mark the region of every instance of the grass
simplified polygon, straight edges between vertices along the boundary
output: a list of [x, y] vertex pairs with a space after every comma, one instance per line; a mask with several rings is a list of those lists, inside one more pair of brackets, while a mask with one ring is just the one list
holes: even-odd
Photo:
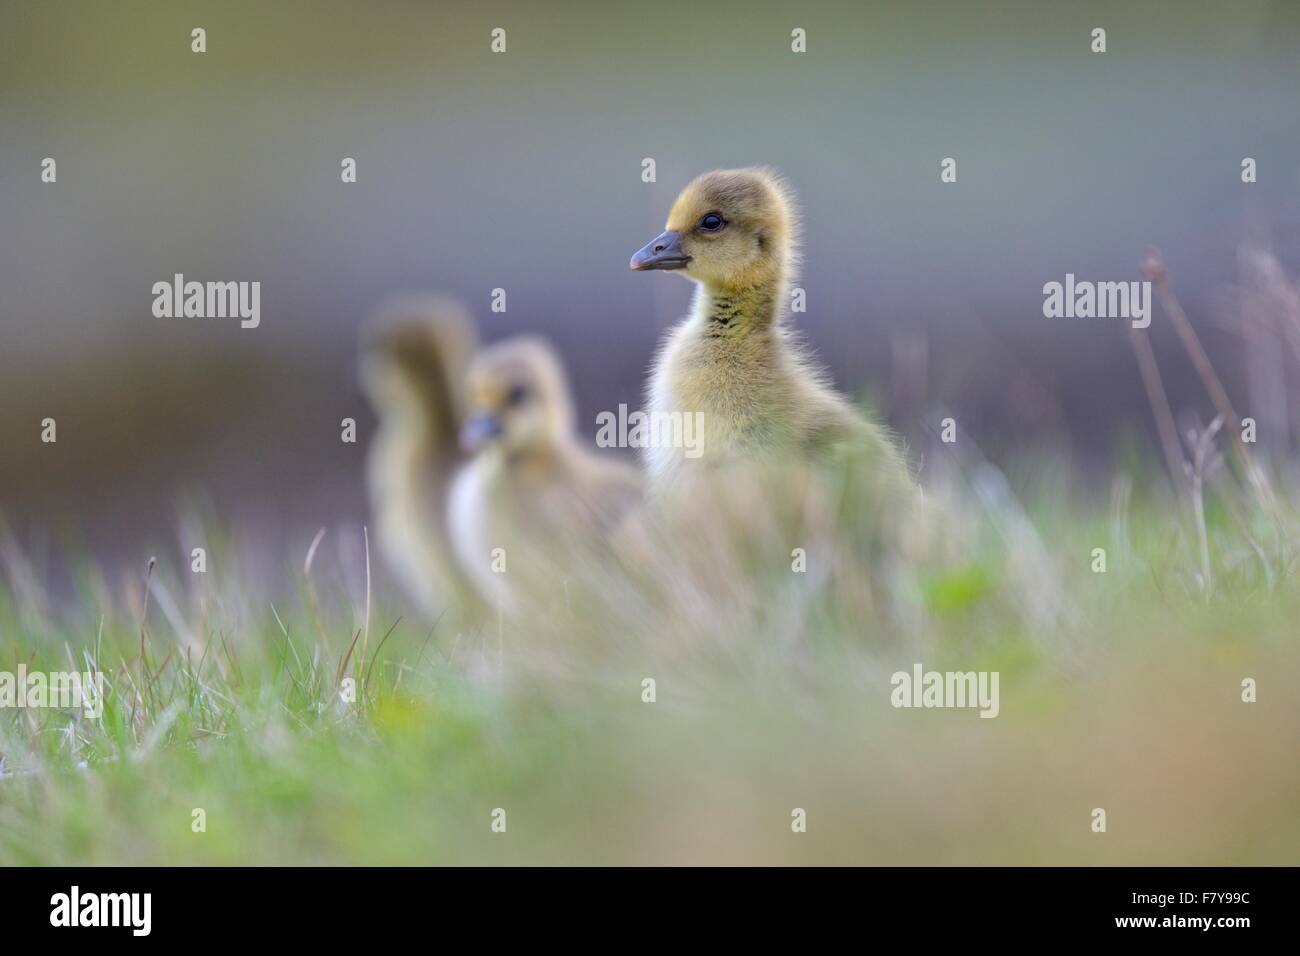
[[[572, 863], [1292, 863], [1300, 850], [1298, 664], [1293, 528], [1253, 510], [1246, 532], [1213, 496], [1203, 516], [1214, 590], [1205, 592], [1198, 537], [1158, 493], [1131, 493], [1104, 507], [1062, 509], [1065, 488], [1042, 489], [1026, 515], [1006, 493], [970, 492], [964, 553], [908, 585], [912, 608], [898, 623], [837, 613], [835, 589], [799, 593], [775, 578], [746, 581], [753, 607], [699, 623], [655, 617], [610, 634], [603, 619], [579, 609], [528, 625], [479, 628], [404, 618], [381, 565], [367, 562], [364, 536], [341, 528], [283, 555], [286, 574], [244, 581], [238, 543], [212, 533], [208, 572], [194, 575], [184, 557], [141, 569], [129, 587], [111, 589], [89, 561], [78, 569], [80, 597], [59, 604], [39, 590], [40, 573], [8, 550], [10, 586], [0, 599], [6, 656], [35, 670], [101, 669], [109, 676], [102, 719], [49, 709], [0, 712], [0, 864]], [[916, 661], [933, 670], [997, 670], [1001, 677], [1001, 716], [987, 721], [972, 711], [892, 709], [888, 675]], [[1065, 598], [1040, 621], [1028, 599], [1050, 579]], [[1241, 702], [1242, 678], [1258, 680], [1259, 702]], [[792, 808], [808, 811], [808, 833], [791, 833]], [[1091, 573], [1092, 547], [1107, 548], [1107, 572]], [[1090, 831], [1092, 808], [1107, 809], [1107, 833]], [[1017, 570], [1017, 552], [1035, 556], [1032, 580]], [[642, 678], [656, 678], [657, 701], [642, 703]], [[356, 681], [356, 702], [339, 698], [344, 677]], [[491, 830], [494, 809], [506, 810], [506, 833]], [[772, 604], [793, 601], [795, 613], [773, 613]], [[191, 826], [201, 807], [207, 830]]]

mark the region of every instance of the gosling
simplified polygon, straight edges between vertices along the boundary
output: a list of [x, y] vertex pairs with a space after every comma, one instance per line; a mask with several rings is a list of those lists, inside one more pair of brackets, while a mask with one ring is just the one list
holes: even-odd
[[713, 171], [699, 176], [682, 191], [670, 211], [664, 232], [634, 254], [629, 265], [635, 271], [668, 270], [678, 272], [698, 285], [691, 313], [666, 336], [652, 368], [647, 398], [651, 414], [702, 412], [703, 449], [692, 459], [679, 447], [646, 448], [646, 476], [656, 494], [674, 487], [693, 469], [712, 464], [822, 461], [844, 450], [865, 459], [878, 478], [901, 488], [911, 485], [903, 454], [883, 427], [868, 421], [851, 402], [833, 390], [826, 375], [801, 350], [786, 322], [785, 309], [789, 285], [798, 261], [798, 223], [791, 192], [775, 173], [763, 167]]
[[557, 607], [570, 579], [603, 560], [604, 535], [641, 499], [640, 477], [634, 466], [583, 446], [576, 435], [570, 388], [559, 357], [542, 338], [518, 335], [478, 351], [472, 321], [459, 305], [445, 300], [407, 298], [387, 307], [375, 322], [363, 363], [362, 380], [380, 417], [380, 432], [371, 448], [368, 477], [381, 543], [413, 597], [432, 615], [455, 603], [472, 615], [494, 610], [512, 615]]

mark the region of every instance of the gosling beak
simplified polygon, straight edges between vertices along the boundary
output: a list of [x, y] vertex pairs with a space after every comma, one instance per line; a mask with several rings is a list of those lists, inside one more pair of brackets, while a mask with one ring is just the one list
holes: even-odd
[[636, 252], [630, 260], [630, 268], [635, 271], [684, 269], [692, 259], [682, 251], [680, 243], [681, 238], [680, 233], [673, 231], [666, 231]]
[[484, 445], [501, 435], [503, 431], [503, 427], [501, 419], [498, 415], [486, 412], [480, 412], [474, 414], [466, 420], [461, 430], [459, 438], [462, 449], [467, 452], [475, 452]]

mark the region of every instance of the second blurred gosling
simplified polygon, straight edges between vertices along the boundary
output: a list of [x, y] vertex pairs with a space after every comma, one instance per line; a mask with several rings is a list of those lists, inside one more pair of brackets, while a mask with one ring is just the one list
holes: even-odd
[[[568, 581], [601, 561], [606, 535], [641, 498], [640, 475], [631, 464], [586, 448], [576, 435], [570, 387], [557, 354], [542, 338], [515, 336], [474, 353], [472, 328], [462, 312], [441, 309], [388, 322], [368, 354], [366, 378], [388, 433], [372, 450], [371, 488], [381, 528], [395, 544], [389, 549], [415, 593], [431, 612], [450, 592], [464, 602], [513, 614], [555, 607], [563, 602]], [[412, 345], [424, 358], [412, 361]]]

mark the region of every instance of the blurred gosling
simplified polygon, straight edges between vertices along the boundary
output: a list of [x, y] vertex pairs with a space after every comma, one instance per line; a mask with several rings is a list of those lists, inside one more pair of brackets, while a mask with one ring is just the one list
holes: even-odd
[[838, 394], [794, 340], [785, 318], [788, 288], [798, 260], [798, 225], [791, 192], [772, 171], [758, 168], [713, 171], [699, 176], [681, 192], [669, 214], [664, 232], [631, 257], [633, 271], [675, 270], [698, 285], [691, 313], [665, 338], [652, 369], [648, 400], [651, 413], [703, 413], [703, 452], [693, 461], [679, 447], [648, 448], [645, 462], [651, 487], [658, 493], [677, 484], [688, 471], [715, 463], [816, 461], [843, 450], [863, 459], [877, 478], [901, 490], [911, 486], [903, 455], [884, 428], [867, 420], [849, 400]]
[[437, 613], [451, 601], [478, 612], [490, 609], [512, 614], [563, 605], [569, 580], [600, 560], [606, 534], [641, 497], [640, 477], [634, 466], [584, 447], [576, 435], [569, 384], [556, 352], [539, 337], [517, 336], [476, 351], [473, 325], [461, 306], [438, 299], [404, 300], [381, 311], [363, 363], [363, 381], [381, 419], [380, 433], [370, 451], [369, 476], [372, 502], [385, 552], [425, 611]]
[[378, 546], [406, 592], [431, 616], [441, 614], [449, 604], [463, 607], [476, 596], [451, 551], [445, 503], [447, 488], [463, 460], [456, 445], [461, 422], [465, 419], [464, 372], [475, 352], [476, 338], [472, 321], [458, 301], [435, 296], [409, 295], [389, 299], [374, 312], [363, 333], [360, 382], [378, 416], [378, 431], [368, 451], [367, 481]]

